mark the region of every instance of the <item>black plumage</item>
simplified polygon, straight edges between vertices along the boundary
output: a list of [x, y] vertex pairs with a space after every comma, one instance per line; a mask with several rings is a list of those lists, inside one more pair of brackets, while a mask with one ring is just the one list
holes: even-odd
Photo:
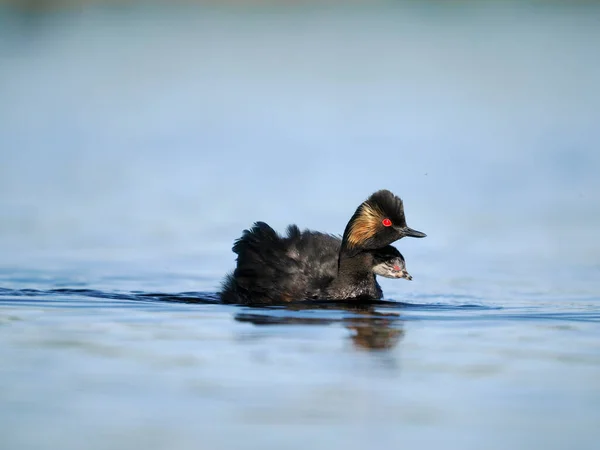
[[225, 278], [221, 293], [222, 300], [227, 303], [246, 304], [276, 304], [314, 299], [351, 299], [355, 298], [378, 299], [382, 297], [382, 292], [375, 279], [375, 274], [395, 278], [411, 278], [405, 270], [404, 258], [390, 243], [405, 236], [424, 237], [425, 235], [406, 226], [402, 201], [388, 191], [378, 191], [359, 206], [348, 224], [342, 238], [327, 234], [308, 230], [301, 231], [296, 225], [290, 225], [285, 236], [278, 235], [270, 226], [263, 222], [257, 222], [234, 243], [233, 250], [238, 256], [236, 270]]

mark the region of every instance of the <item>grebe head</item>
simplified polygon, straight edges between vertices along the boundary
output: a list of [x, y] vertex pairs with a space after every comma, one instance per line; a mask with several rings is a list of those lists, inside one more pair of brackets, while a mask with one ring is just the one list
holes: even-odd
[[405, 260], [401, 253], [394, 246], [387, 246], [372, 252], [374, 260], [373, 261], [373, 272], [378, 275], [388, 278], [403, 278], [408, 280], [412, 280], [412, 276], [406, 271]]
[[357, 208], [346, 228], [343, 237], [343, 245], [346, 251], [352, 255], [364, 250], [378, 249], [406, 236], [421, 238], [426, 236], [426, 234], [407, 227], [402, 200], [391, 192], [387, 190], [380, 190], [373, 194]]

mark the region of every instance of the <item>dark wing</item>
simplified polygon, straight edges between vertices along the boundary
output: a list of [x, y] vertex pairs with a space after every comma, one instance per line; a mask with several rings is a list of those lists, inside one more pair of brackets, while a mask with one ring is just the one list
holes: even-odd
[[243, 232], [242, 236], [234, 243], [233, 250], [238, 256], [236, 270], [224, 280], [221, 296], [224, 302], [235, 303], [279, 303], [289, 301], [299, 301], [309, 298], [319, 297], [322, 291], [337, 274], [337, 259], [341, 243], [340, 239], [325, 234], [307, 231], [302, 232], [294, 225], [288, 227], [286, 238], [279, 236], [270, 226], [263, 222], [256, 222], [252, 228]]
[[288, 256], [294, 260], [297, 278], [304, 284], [304, 298], [323, 298], [325, 289], [337, 275], [339, 253], [341, 245], [341, 239], [331, 235], [308, 230], [300, 231], [296, 225], [290, 225], [287, 230], [286, 244]]

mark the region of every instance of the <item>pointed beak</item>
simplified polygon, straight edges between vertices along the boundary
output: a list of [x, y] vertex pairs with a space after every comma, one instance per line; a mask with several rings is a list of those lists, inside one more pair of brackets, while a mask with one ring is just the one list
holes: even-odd
[[417, 238], [422, 238], [427, 236], [425, 233], [406, 227], [401, 230], [404, 236], [414, 237]]

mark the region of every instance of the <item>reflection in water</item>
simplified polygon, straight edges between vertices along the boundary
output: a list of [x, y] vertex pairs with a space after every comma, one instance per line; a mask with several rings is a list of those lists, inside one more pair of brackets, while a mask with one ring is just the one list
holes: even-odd
[[[352, 332], [350, 336], [354, 345], [357, 349], [376, 350], [387, 350], [396, 346], [404, 334], [399, 313], [382, 313], [375, 310], [375, 305], [339, 303], [327, 303], [295, 304], [282, 311], [291, 313], [281, 316], [282, 309], [273, 310], [277, 314], [259, 313], [239, 313], [234, 316], [236, 321], [251, 323], [258, 326], [265, 325], [327, 325], [335, 323], [339, 323]], [[350, 312], [353, 316], [336, 318], [328, 317], [310, 317], [294, 315], [296, 311], [309, 310], [316, 309], [334, 309], [340, 312]]]
[[343, 325], [354, 332], [351, 336], [355, 348], [371, 350], [386, 350], [395, 347], [400, 340], [404, 335], [404, 329], [399, 327], [397, 321], [394, 327], [393, 322], [387, 319], [371, 318], [362, 318], [358, 319], [352, 319]]
[[[339, 323], [351, 331], [351, 338], [356, 349], [383, 350], [393, 348], [404, 335], [399, 314], [391, 311], [381, 312], [375, 308], [396, 308], [407, 305], [394, 302], [379, 301], [369, 302], [311, 301], [312, 302], [295, 303], [281, 307], [245, 307], [245, 310], [256, 310], [257, 313], [242, 312], [235, 315], [235, 320], [239, 322], [247, 322], [257, 325], [325, 325]], [[185, 292], [176, 294], [152, 293], [135, 291], [125, 292], [107, 292], [89, 289], [57, 289], [45, 290], [25, 289], [17, 290], [0, 288], [0, 297], [4, 297], [2, 304], [10, 304], [10, 297], [22, 305], [26, 297], [30, 302], [37, 298], [43, 302], [45, 297], [58, 295], [63, 298], [69, 297], [110, 300], [165, 302], [201, 304], [220, 304], [218, 294], [202, 292]], [[332, 314], [325, 317], [307, 317], [302, 311], [316, 311], [329, 310]], [[350, 314], [345, 318], [343, 314]]]
[[[280, 306], [243, 307], [243, 312], [235, 314], [234, 319], [239, 322], [247, 322], [257, 325], [327, 325], [339, 323], [348, 329], [355, 348], [371, 350], [384, 350], [394, 348], [404, 335], [399, 310], [412, 309], [444, 311], [454, 310], [459, 311], [476, 309], [481, 311], [503, 309], [497, 307], [467, 303], [456, 305], [445, 303], [404, 303], [392, 301], [359, 302], [354, 301], [312, 301], [288, 304], [284, 307]], [[39, 304], [61, 306], [70, 301], [77, 303], [81, 307], [97, 307], [99, 303], [91, 300], [100, 299], [103, 306], [114, 305], [115, 300], [121, 306], [128, 304], [132, 306], [137, 302], [152, 303], [178, 303], [208, 305], [221, 305], [219, 295], [213, 292], [192, 292], [170, 293], [131, 291], [106, 291], [90, 289], [69, 289], [63, 288], [46, 290], [28, 289], [8, 289], [0, 287], [0, 305], [8, 306], [12, 305]], [[455, 299], [465, 300], [469, 297], [447, 296]], [[588, 315], [577, 320], [590, 320]], [[568, 320], [574, 320], [575, 316], [571, 315]], [[234, 304], [227, 308], [237, 308]], [[321, 314], [315, 318], [316, 313]]]

